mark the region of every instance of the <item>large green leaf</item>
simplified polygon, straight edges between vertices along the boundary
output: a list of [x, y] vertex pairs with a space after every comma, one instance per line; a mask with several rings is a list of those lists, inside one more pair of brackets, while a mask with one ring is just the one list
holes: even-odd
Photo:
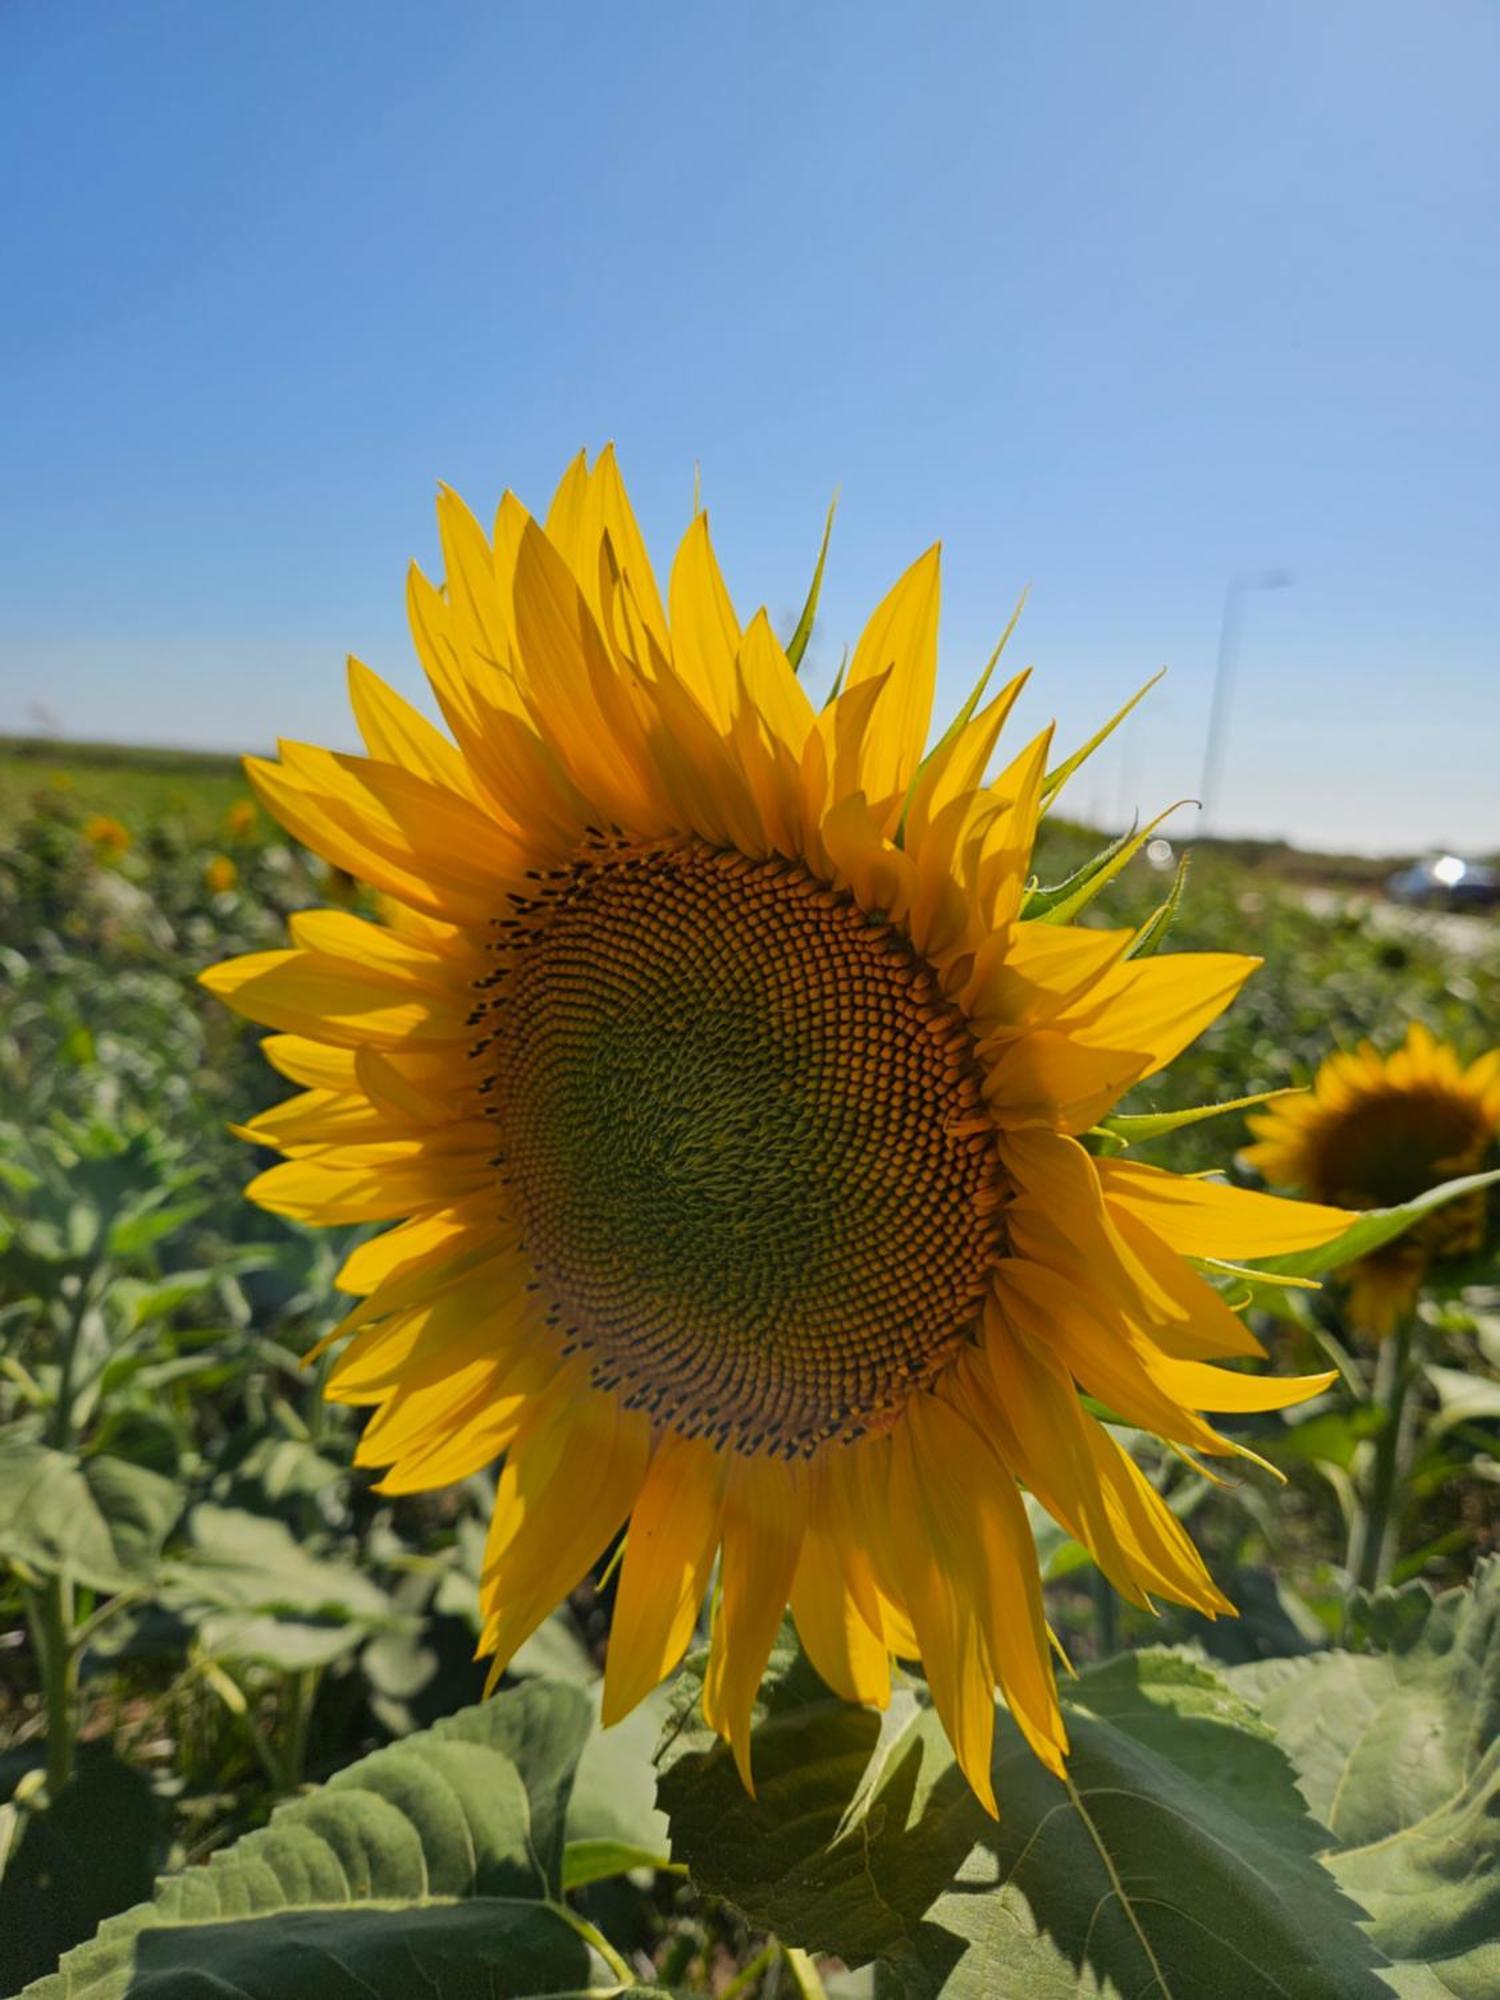
[[93, 1941], [66, 1956], [58, 1972], [26, 1989], [30, 2000], [107, 2000], [149, 1992], [153, 2000], [199, 2000], [209, 1992], [253, 2000], [404, 2000], [417, 1992], [434, 2000], [520, 2000], [520, 1996], [573, 1993], [594, 1983], [591, 1954], [562, 1903], [562, 1827], [573, 1773], [592, 1721], [587, 1697], [569, 1685], [532, 1682], [357, 1762], [317, 1791], [281, 1808], [268, 1824], [198, 1867], [163, 1879], [153, 1899], [105, 1923]]
[[18, 1560], [47, 1575], [63, 1574], [91, 1588], [112, 1593], [141, 1584], [155, 1569], [162, 1546], [182, 1507], [178, 1484], [127, 1460], [103, 1453], [83, 1458], [52, 1449], [14, 1428], [0, 1436], [0, 1559]]
[[1480, 1569], [1473, 1588], [1436, 1597], [1421, 1584], [1381, 1594], [1361, 1609], [1360, 1632], [1379, 1648], [1368, 1652], [1324, 1652], [1296, 1660], [1263, 1662], [1231, 1671], [1231, 1681], [1255, 1701], [1296, 1768], [1303, 1793], [1332, 1836], [1326, 1864], [1371, 1913], [1373, 1937], [1407, 1971], [1395, 1983], [1403, 1994], [1446, 1993], [1481, 2000], [1500, 1992], [1500, 1559], [1491, 1559]]
[[992, 1822], [973, 1798], [924, 1699], [902, 1693], [884, 1719], [837, 1701], [784, 1640], [762, 1699], [753, 1745], [758, 1798], [745, 1794], [726, 1750], [689, 1714], [663, 1752], [659, 1797], [670, 1818], [674, 1851], [702, 1887], [725, 1896], [779, 1935], [858, 1964], [878, 1959], [892, 1994], [974, 2000], [1072, 2000], [1076, 1994], [1171, 1996], [1171, 2000], [1348, 2000], [1387, 1993], [1356, 1907], [1314, 1857], [1326, 1838], [1308, 1815], [1287, 1760], [1250, 1708], [1207, 1666], [1167, 1651], [1129, 1656], [1083, 1674], [1065, 1693], [1073, 1751], [1068, 1789], [1042, 1769], [1003, 1712], [997, 1718], [995, 1780], [1002, 1818]]

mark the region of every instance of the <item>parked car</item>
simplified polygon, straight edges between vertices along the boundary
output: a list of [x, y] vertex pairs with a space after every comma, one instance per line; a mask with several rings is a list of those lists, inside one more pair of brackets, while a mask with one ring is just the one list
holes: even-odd
[[1394, 901], [1412, 906], [1459, 911], [1481, 911], [1500, 907], [1500, 869], [1451, 854], [1432, 855], [1392, 875], [1385, 884], [1386, 894]]

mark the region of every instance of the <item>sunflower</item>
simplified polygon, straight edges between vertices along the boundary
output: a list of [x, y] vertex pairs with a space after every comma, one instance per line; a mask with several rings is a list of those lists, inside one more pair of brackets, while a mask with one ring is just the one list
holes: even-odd
[[127, 852], [131, 844], [130, 832], [121, 821], [110, 815], [96, 814], [87, 818], [82, 830], [84, 839], [101, 860], [118, 860]]
[[[1403, 1204], [1444, 1181], [1479, 1169], [1500, 1127], [1500, 1048], [1464, 1067], [1452, 1045], [1438, 1042], [1421, 1023], [1413, 1023], [1402, 1046], [1386, 1059], [1367, 1041], [1355, 1051], [1334, 1053], [1320, 1066], [1310, 1092], [1292, 1096], [1247, 1121], [1257, 1141], [1242, 1154], [1245, 1163], [1275, 1185], [1298, 1188], [1316, 1200], [1361, 1210]], [[1390, 1334], [1411, 1306], [1431, 1260], [1474, 1252], [1482, 1242], [1485, 1197], [1477, 1192], [1447, 1204], [1397, 1240], [1359, 1260], [1346, 1272], [1352, 1323], [1376, 1339]]]
[[446, 583], [410, 575], [411, 630], [451, 740], [356, 661], [349, 681], [366, 757], [292, 744], [247, 768], [261, 801], [297, 838], [380, 894], [382, 921], [328, 909], [291, 917], [291, 948], [234, 959], [203, 975], [210, 990], [273, 1033], [265, 1053], [302, 1091], [242, 1129], [287, 1157], [251, 1184], [253, 1199], [302, 1223], [399, 1223], [352, 1251], [338, 1281], [355, 1298], [328, 1394], [373, 1409], [356, 1454], [396, 1494], [454, 1482], [503, 1457], [482, 1574], [482, 1640], [495, 1674], [626, 1528], [604, 1679], [604, 1720], [621, 1717], [679, 1663], [718, 1562], [704, 1707], [746, 1776], [752, 1701], [788, 1601], [811, 1662], [849, 1700], [884, 1704], [893, 1660], [919, 1661], [964, 1771], [989, 1807], [994, 1688], [1053, 1772], [1066, 1754], [1023, 1486], [1079, 1539], [1126, 1598], [1229, 1611], [1183, 1529], [1080, 1392], [1189, 1455], [1236, 1451], [1199, 1412], [1265, 1410], [1303, 1400], [1332, 1378], [1266, 1379], [1214, 1365], [1261, 1350], [1194, 1263], [1291, 1251], [1337, 1234], [1343, 1214], [1091, 1154], [1079, 1140], [1129, 1086], [1159, 1070], [1226, 1006], [1256, 962], [1240, 956], [1133, 956], [1138, 934], [1026, 917], [1032, 839], [1049, 795], [1049, 729], [985, 779], [1024, 675], [990, 696], [989, 676], [925, 756], [937, 658], [939, 554], [922, 555], [873, 613], [832, 698], [816, 708], [763, 610], [741, 625], [698, 512], [677, 552], [664, 605], [611, 451], [569, 467], [543, 526], [507, 493], [490, 537], [448, 490], [437, 507]]

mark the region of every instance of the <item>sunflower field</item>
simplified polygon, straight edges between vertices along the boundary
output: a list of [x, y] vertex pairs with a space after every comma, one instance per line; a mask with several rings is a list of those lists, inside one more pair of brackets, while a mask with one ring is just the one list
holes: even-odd
[[[1223, 847], [1097, 835], [1049, 809], [1074, 765], [1043, 740], [988, 777], [1008, 689], [931, 728], [917, 682], [930, 620], [920, 564], [874, 617], [840, 689], [816, 711], [794, 676], [806, 635], [735, 624], [696, 522], [662, 610], [618, 499], [595, 470], [515, 536], [515, 685], [570, 643], [588, 669], [566, 700], [484, 704], [470, 522], [451, 517], [447, 589], [414, 585], [414, 619], [457, 749], [361, 669], [352, 685], [369, 761], [292, 748], [248, 785], [233, 762], [0, 744], [0, 1987], [35, 1996], [363, 1995], [1128, 1996], [1492, 1996], [1500, 1991], [1500, 1055], [1500, 930], [1383, 913], [1373, 895]], [[474, 840], [503, 775], [533, 812]], [[619, 574], [592, 560], [591, 506], [613, 522]], [[669, 664], [694, 650], [726, 659], [720, 691]], [[658, 663], [627, 695], [607, 678], [632, 646]]]

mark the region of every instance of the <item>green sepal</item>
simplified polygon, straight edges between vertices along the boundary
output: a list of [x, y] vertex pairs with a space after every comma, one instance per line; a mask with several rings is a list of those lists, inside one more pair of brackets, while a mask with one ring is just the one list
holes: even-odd
[[1283, 1088], [1212, 1104], [1156, 1113], [1136, 1114], [1111, 1114], [1091, 1131], [1115, 1142], [1108, 1150], [1118, 1152], [1220, 1115], [1248, 1109], [1280, 1098], [1306, 1094], [1298, 1088]]
[[1191, 853], [1184, 853], [1178, 863], [1173, 882], [1167, 898], [1142, 925], [1124, 955], [1129, 960], [1153, 955], [1161, 948], [1174, 921], [1182, 899], [1191, 859]]
[[1035, 890], [1028, 897], [1021, 912], [1023, 919], [1060, 923], [1071, 922], [1130, 862], [1170, 814], [1189, 801], [1179, 799], [1142, 828], [1124, 833], [1058, 886]]
[[836, 492], [829, 507], [819, 552], [807, 596], [796, 626], [786, 646], [786, 656], [794, 671], [799, 671], [813, 629], [831, 537], [838, 496]]

